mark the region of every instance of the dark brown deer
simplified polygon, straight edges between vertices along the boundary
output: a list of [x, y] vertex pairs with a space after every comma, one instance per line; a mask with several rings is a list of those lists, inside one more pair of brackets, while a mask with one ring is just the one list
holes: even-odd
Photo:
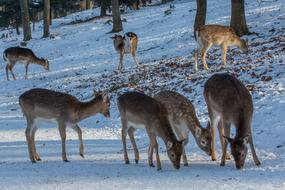
[[198, 44], [198, 48], [195, 53], [195, 69], [197, 72], [198, 68], [198, 60], [199, 48], [201, 51], [202, 57], [202, 61], [205, 69], [209, 69], [207, 64], [206, 61], [206, 55], [208, 50], [214, 45], [219, 46], [222, 50], [222, 60], [224, 65], [226, 65], [226, 58], [227, 50], [229, 46], [235, 46], [239, 47], [242, 51], [243, 52], [248, 52], [248, 47], [247, 42], [239, 37], [231, 27], [218, 25], [205, 25], [201, 27], [196, 31], [196, 40]]
[[171, 128], [169, 121], [167, 117], [167, 111], [165, 107], [159, 102], [152, 98], [144, 94], [136, 92], [129, 92], [122, 95], [118, 97], [118, 106], [121, 117], [122, 127], [122, 138], [124, 153], [124, 159], [126, 164], [129, 164], [129, 160], [127, 152], [126, 141], [126, 133], [128, 133], [131, 142], [134, 149], [135, 157], [135, 162], [138, 163], [139, 159], [139, 153], [135, 142], [134, 135], [134, 131], [137, 129], [145, 129], [150, 139], [149, 149], [148, 154], [148, 163], [150, 167], [154, 167], [153, 160], [153, 147], [156, 152], [157, 170], [161, 170], [161, 165], [159, 157], [159, 153], [158, 144], [156, 138], [157, 136], [161, 137], [164, 142], [166, 146], [168, 155], [175, 168], [178, 169], [180, 168], [180, 162], [181, 156], [183, 149], [182, 141], [178, 141], [176, 137]]
[[79, 138], [80, 144], [80, 155], [84, 158], [84, 149], [82, 137], [82, 132], [77, 123], [82, 120], [86, 118], [94, 115], [98, 113], [102, 114], [106, 117], [110, 117], [109, 109], [110, 105], [109, 97], [105, 94], [98, 94], [91, 100], [87, 102], [81, 102], [74, 97], [68, 94], [63, 93], [45, 89], [36, 88], [25, 92], [19, 98], [19, 103], [27, 121], [27, 127], [25, 133], [28, 146], [30, 160], [34, 163], [41, 160], [36, 150], [35, 143], [35, 135], [38, 125], [43, 122], [53, 122], [58, 124], [60, 134], [62, 143], [62, 159], [67, 162], [68, 160], [66, 156], [65, 142], [66, 138], [66, 127], [70, 127], [77, 132]]
[[116, 51], [120, 54], [120, 60], [118, 68], [120, 71], [123, 67], [123, 59], [125, 54], [132, 54], [135, 64], [139, 67], [141, 66], [138, 61], [136, 57], [137, 48], [138, 42], [138, 38], [136, 34], [132, 32], [127, 32], [129, 33], [124, 34], [124, 36], [119, 35], [115, 34], [115, 36], [112, 36], [111, 39], [113, 39], [114, 47]]
[[[212, 160], [216, 160], [215, 147], [215, 131], [218, 127], [222, 150], [221, 166], [224, 166], [225, 164], [227, 144], [230, 143], [232, 156], [234, 157], [236, 168], [239, 169], [243, 168], [245, 160], [247, 153], [247, 143], [249, 143], [255, 164], [260, 166], [260, 162], [256, 154], [255, 149], [253, 143], [252, 131], [251, 127], [253, 112], [253, 105], [252, 98], [249, 92], [245, 86], [236, 78], [228, 74], [214, 74], [206, 83], [204, 89], [204, 95], [208, 109], [212, 134]], [[232, 123], [236, 129], [236, 134], [234, 138], [230, 138], [230, 129]]]
[[44, 67], [44, 69], [49, 70], [49, 64], [48, 60], [43, 58], [39, 58], [35, 55], [31, 49], [19, 47], [9, 47], [11, 48], [7, 48], [3, 53], [3, 58], [7, 65], [6, 66], [6, 74], [7, 80], [9, 80], [9, 76], [8, 71], [10, 71], [12, 75], [14, 80], [16, 80], [16, 78], [13, 72], [13, 67], [14, 67], [16, 63], [21, 63], [25, 64], [25, 79], [29, 78], [28, 77], [27, 73], [29, 64], [32, 63], [40, 65]]
[[183, 153], [183, 162], [186, 167], [188, 164], [185, 150], [185, 146], [187, 145], [189, 138], [189, 132], [191, 132], [198, 146], [209, 155], [211, 154], [211, 133], [209, 128], [203, 128], [200, 123], [196, 115], [195, 109], [190, 100], [184, 96], [176, 92], [165, 90], [167, 91], [162, 91], [155, 95], [154, 98], [164, 105], [167, 109], [168, 113], [168, 118], [170, 122], [172, 128], [178, 140], [183, 140], [183, 146], [184, 144]]

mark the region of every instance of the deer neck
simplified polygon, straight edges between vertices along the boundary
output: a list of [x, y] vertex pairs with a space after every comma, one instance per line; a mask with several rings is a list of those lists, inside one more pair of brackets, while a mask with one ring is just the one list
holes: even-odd
[[198, 140], [196, 136], [196, 128], [200, 128], [202, 130], [201, 124], [200, 123], [197, 118], [194, 119], [190, 118], [186, 120], [186, 124], [188, 128], [192, 134], [196, 141]]
[[99, 102], [98, 98], [95, 98], [90, 101], [86, 102], [81, 102], [79, 108], [78, 117], [79, 115], [79, 121], [83, 120], [84, 119], [94, 115], [99, 112], [100, 112], [100, 106], [95, 106], [93, 105], [98, 105], [99, 103]]
[[33, 59], [34, 59], [34, 63], [38, 64], [39, 65], [44, 66], [45, 64], [45, 62], [41, 59], [35, 56]]
[[160, 126], [162, 126], [161, 129], [160, 136], [163, 140], [166, 145], [167, 145], [167, 143], [168, 141], [173, 142], [177, 141], [177, 139], [172, 129], [170, 124], [169, 123], [169, 122], [164, 121], [166, 122], [162, 125]]

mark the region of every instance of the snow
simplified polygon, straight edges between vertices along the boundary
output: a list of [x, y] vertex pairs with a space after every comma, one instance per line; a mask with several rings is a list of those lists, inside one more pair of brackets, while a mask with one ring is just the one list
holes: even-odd
[[[250, 45], [249, 55], [242, 54], [237, 48], [232, 48], [228, 54], [228, 63], [226, 68], [222, 68], [220, 50], [214, 48], [208, 55], [209, 71], [204, 70], [199, 62], [199, 73], [194, 71], [193, 51], [196, 47], [193, 31], [196, 1], [176, 0], [172, 3], [176, 6], [170, 15], [164, 15], [164, 11], [169, 9], [169, 4], [145, 7], [137, 11], [129, 11], [121, 16], [128, 21], [123, 23], [124, 30], [121, 34], [130, 31], [137, 33], [139, 37], [138, 60], [147, 67], [137, 68], [128, 54], [125, 59], [125, 71], [117, 72], [119, 58], [108, 33], [113, 27], [105, 23], [112, 17], [90, 19], [100, 13], [98, 9], [80, 12], [54, 21], [51, 30], [53, 38], [42, 39], [42, 23], [38, 23], [32, 39], [27, 45], [39, 56], [49, 58], [51, 71], [47, 72], [37, 65], [29, 65], [29, 80], [24, 80], [24, 65], [16, 65], [14, 71], [18, 80], [14, 81], [6, 81], [5, 69], [1, 69], [0, 92], [0, 153], [0, 181], [1, 189], [115, 189], [261, 189], [285, 189], [285, 125], [284, 117], [285, 99], [284, 87], [285, 81], [284, 71], [285, 55], [285, 0], [265, 1], [246, 1], [246, 18], [251, 31], [258, 32], [259, 35], [246, 36]], [[255, 167], [249, 150], [244, 170], [236, 170], [233, 160], [227, 161], [225, 167], [219, 167], [221, 152], [218, 141], [218, 160], [214, 162], [198, 148], [191, 136], [187, 149], [189, 166], [175, 170], [167, 157], [163, 143], [159, 140], [162, 171], [157, 172], [155, 168], [149, 168], [147, 162], [148, 137], [143, 130], [137, 130], [136, 137], [140, 153], [140, 164], [134, 164], [134, 157], [130, 142], [128, 143], [131, 165], [125, 165], [123, 159], [120, 126], [120, 119], [116, 104], [116, 98], [125, 91], [139, 90], [151, 95], [163, 89], [175, 90], [187, 96], [193, 103], [201, 123], [205, 127], [208, 115], [203, 95], [203, 84], [215, 72], [229, 72], [237, 76], [252, 92], [254, 103], [253, 133], [254, 143], [262, 165]], [[46, 88], [70, 93], [83, 101], [90, 100], [93, 89], [108, 91], [111, 97], [111, 118], [107, 119], [100, 115], [84, 120], [79, 124], [82, 130], [85, 148], [85, 159], [79, 156], [79, 142], [76, 133], [70, 129], [67, 134], [67, 155], [70, 162], [64, 163], [61, 159], [61, 143], [57, 127], [51, 124], [42, 125], [36, 134], [36, 145], [42, 161], [35, 164], [30, 164], [25, 137], [26, 122], [18, 103], [18, 97], [26, 90], [37, 87]], [[230, 1], [208, 1], [207, 23], [214, 23], [228, 25], [230, 21]], [[22, 39], [13, 32], [8, 39], [0, 39], [0, 52], [8, 47], [19, 45]], [[74, 22], [86, 20], [90, 21], [79, 23]]]

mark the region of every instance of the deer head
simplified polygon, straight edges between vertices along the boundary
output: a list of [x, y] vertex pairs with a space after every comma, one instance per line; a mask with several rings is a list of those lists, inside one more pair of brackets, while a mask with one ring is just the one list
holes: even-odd
[[225, 137], [224, 135], [225, 140], [229, 143], [230, 143], [231, 149], [231, 153], [234, 158], [237, 170], [238, 169], [242, 169], [244, 165], [246, 156], [248, 151], [248, 149], [246, 145], [249, 141], [249, 136], [247, 136], [239, 138], [235, 138], [233, 139], [229, 137]]
[[171, 161], [176, 169], [179, 169], [180, 167], [180, 163], [181, 155], [183, 151], [183, 141], [176, 141], [172, 142], [168, 141], [167, 144], [167, 153]]
[[197, 138], [195, 138], [197, 143], [199, 147], [209, 155], [211, 155], [211, 148], [212, 136], [211, 134], [209, 122], [208, 121], [208, 125], [207, 128], [202, 128], [196, 127], [195, 130], [195, 137]]

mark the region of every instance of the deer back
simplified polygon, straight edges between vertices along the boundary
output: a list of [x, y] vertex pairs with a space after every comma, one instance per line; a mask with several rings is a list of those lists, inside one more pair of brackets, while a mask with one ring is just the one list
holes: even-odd
[[202, 127], [196, 115], [195, 109], [193, 105], [189, 99], [182, 95], [176, 92], [165, 90], [167, 91], [162, 91], [155, 95], [154, 98], [163, 104], [167, 109], [168, 113], [168, 117], [171, 122], [171, 124], [176, 125], [172, 127], [176, 134], [179, 134], [183, 136], [187, 135], [187, 138], [189, 133], [185, 134], [186, 131], [190, 131], [193, 135], [199, 147], [203, 150], [208, 154], [209, 154], [211, 147], [211, 133], [209, 128], [202, 128]]

